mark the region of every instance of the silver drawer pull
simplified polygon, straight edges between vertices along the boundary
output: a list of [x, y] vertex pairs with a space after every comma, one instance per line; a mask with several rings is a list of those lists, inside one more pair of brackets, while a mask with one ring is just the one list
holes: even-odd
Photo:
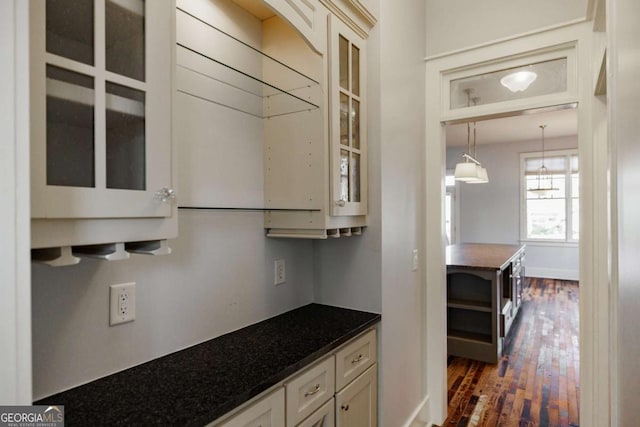
[[356, 357], [357, 358], [352, 359], [351, 363], [354, 364], [360, 362], [363, 358], [364, 357], [362, 353], [360, 354]]
[[305, 392], [304, 396], [307, 397], [316, 394], [320, 389], [320, 384], [316, 384], [313, 389], [313, 390]]
[[347, 411], [349, 410], [349, 406], [348, 404], [346, 405], [342, 405], [341, 408], [342, 410]]

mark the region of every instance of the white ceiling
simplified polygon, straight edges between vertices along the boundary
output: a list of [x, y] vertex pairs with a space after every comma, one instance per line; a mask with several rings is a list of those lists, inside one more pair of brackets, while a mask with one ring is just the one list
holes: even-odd
[[[546, 123], [545, 138], [551, 138], [577, 135], [577, 109], [572, 109], [532, 114], [476, 122], [476, 141], [477, 145], [486, 144], [517, 142], [540, 139], [541, 135], [540, 125]], [[465, 123], [446, 126], [446, 146], [465, 146], [467, 142], [467, 127]], [[473, 144], [473, 129], [470, 140]]]

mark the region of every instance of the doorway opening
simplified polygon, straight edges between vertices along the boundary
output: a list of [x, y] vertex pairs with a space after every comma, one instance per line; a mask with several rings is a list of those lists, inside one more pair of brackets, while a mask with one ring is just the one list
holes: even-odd
[[[499, 425], [519, 419], [521, 425], [579, 425], [579, 252], [579, 208], [578, 110], [560, 108], [535, 114], [516, 114], [501, 118], [470, 122], [476, 134], [473, 157], [481, 162], [488, 172], [489, 183], [474, 184], [453, 180], [456, 166], [467, 152], [467, 123], [447, 124], [444, 129], [446, 135], [444, 221], [447, 246], [447, 419], [444, 425]], [[553, 181], [552, 191], [536, 192], [537, 171], [543, 163]], [[545, 125], [545, 150], [542, 154], [540, 125]], [[491, 271], [486, 270], [501, 251], [506, 251]], [[466, 265], [461, 265], [455, 253], [464, 253]]]

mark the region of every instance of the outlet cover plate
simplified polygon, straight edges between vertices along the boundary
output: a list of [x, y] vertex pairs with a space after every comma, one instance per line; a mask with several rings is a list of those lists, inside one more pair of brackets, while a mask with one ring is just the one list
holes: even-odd
[[110, 326], [135, 320], [136, 314], [135, 307], [136, 303], [135, 292], [135, 282], [110, 285]]
[[280, 259], [274, 261], [274, 285], [277, 285], [285, 283], [286, 279], [285, 259]]

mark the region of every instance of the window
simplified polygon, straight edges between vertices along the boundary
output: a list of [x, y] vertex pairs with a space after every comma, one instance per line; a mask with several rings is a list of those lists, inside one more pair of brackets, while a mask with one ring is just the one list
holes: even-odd
[[456, 182], [452, 171], [447, 171], [447, 174], [445, 178], [445, 185], [446, 189], [445, 198], [445, 229], [447, 244], [454, 244], [456, 239], [455, 234], [456, 234], [455, 217], [455, 206], [456, 194], [455, 196]]
[[[521, 153], [522, 187], [521, 240], [528, 240], [558, 242], [577, 242], [579, 238], [579, 175], [577, 150], [545, 151], [544, 163], [552, 182], [552, 190], [544, 195], [534, 193], [528, 190], [538, 188], [538, 171], [542, 164], [542, 158], [541, 153]], [[549, 180], [543, 180], [542, 187], [549, 187]]]

